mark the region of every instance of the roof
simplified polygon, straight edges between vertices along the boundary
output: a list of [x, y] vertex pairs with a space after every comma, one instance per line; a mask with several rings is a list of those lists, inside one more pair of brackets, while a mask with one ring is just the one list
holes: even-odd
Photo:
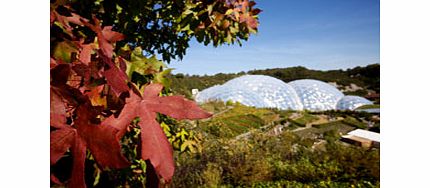
[[352, 131], [346, 134], [359, 137], [371, 140], [376, 142], [380, 142], [380, 134], [375, 132], [365, 130], [361, 129], [357, 129], [353, 131]]

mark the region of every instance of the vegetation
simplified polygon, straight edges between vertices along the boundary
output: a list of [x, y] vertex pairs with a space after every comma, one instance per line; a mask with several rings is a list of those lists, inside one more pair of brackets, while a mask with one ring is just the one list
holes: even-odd
[[[51, 142], [50, 146], [51, 186], [84, 187], [178, 187], [246, 187], [303, 186], [317, 187], [348, 186], [361, 186], [370, 187], [379, 186], [379, 150], [373, 149], [369, 150], [338, 143], [339, 133], [357, 127], [379, 130], [379, 120], [366, 113], [330, 111], [320, 113], [281, 111], [274, 109], [258, 109], [231, 102], [226, 104], [219, 102], [205, 104], [201, 107], [181, 96], [174, 96], [171, 92], [188, 95], [191, 88], [202, 89], [246, 73], [206, 76], [170, 75], [170, 71], [164, 63], [156, 58], [157, 53], [166, 62], [184, 55], [190, 39], [194, 37], [206, 45], [239, 44], [257, 30], [259, 9], [254, 8], [255, 2], [246, 0], [210, 1], [190, 0], [168, 1], [155, 0], [143, 1], [129, 0], [67, 1], [53, 0], [51, 4], [51, 43], [50, 66]], [[263, 74], [272, 75], [285, 81], [301, 78], [312, 78], [327, 81], [335, 81], [345, 86], [352, 83], [379, 92], [379, 82], [371, 78], [379, 78], [379, 64], [362, 68], [357, 68], [345, 71], [314, 71], [299, 67], [288, 69], [272, 69], [247, 72], [251, 74]], [[302, 127], [297, 131], [297, 125], [305, 125], [322, 115], [344, 118], [310, 128]], [[279, 127], [287, 128], [281, 132], [272, 131]], [[194, 121], [188, 120], [203, 119], [212, 116], [208, 111], [215, 115], [209, 119]], [[365, 123], [370, 121], [375, 125], [370, 127]]]
[[172, 96], [170, 91], [171, 81], [165, 77], [171, 72], [162, 61], [157, 60], [156, 55], [161, 55], [163, 60], [168, 62], [175, 58], [182, 58], [188, 45], [189, 40], [194, 37], [206, 45], [211, 43], [215, 46], [238, 43], [249, 38], [250, 34], [257, 32], [259, 9], [253, 8], [255, 2], [246, 0], [218, 1], [199, 1], [189, 0], [171, 1], [151, 0], [147, 1], [125, 0], [68, 1], [52, 0], [50, 6], [51, 45], [50, 64], [51, 77], [50, 90], [51, 117], [50, 128], [51, 184], [70, 187], [104, 187], [108, 186], [123, 187], [141, 187], [145, 185], [152, 187], [162, 187], [170, 183], [175, 167], [172, 147], [183, 152], [194, 148], [196, 137], [178, 126], [172, 118], [181, 119], [200, 119], [212, 116], [194, 103], [180, 96]]
[[[367, 125], [363, 113], [334, 111], [313, 113], [305, 112], [282, 111], [274, 109], [258, 109], [237, 104], [226, 105], [221, 102], [204, 103], [203, 108], [214, 113], [214, 117], [208, 120], [198, 121], [199, 126], [187, 128], [204, 135], [200, 141], [201, 152], [189, 153], [176, 152], [175, 157], [179, 167], [175, 173], [172, 185], [174, 187], [379, 187], [379, 149], [367, 149], [345, 144], [339, 141], [340, 134], [344, 134], [362, 125]], [[290, 121], [300, 113], [304, 124], [309, 124], [305, 120], [312, 121], [321, 116], [333, 116], [332, 120], [326, 123], [316, 124], [309, 128], [297, 127]], [[260, 123], [265, 122], [259, 126], [246, 126], [235, 117], [246, 117], [251, 116]], [[288, 125], [280, 134], [273, 134], [272, 130], [280, 124]], [[235, 132], [235, 127], [243, 126], [243, 130]], [[219, 125], [220, 120], [226, 121], [231, 118], [230, 122]], [[240, 135], [244, 135], [242, 131], [247, 131], [247, 137], [236, 137]], [[217, 132], [209, 128], [217, 126]], [[359, 128], [372, 129], [368, 127]]]
[[378, 104], [375, 104], [371, 105], [364, 105], [357, 108], [358, 109], [369, 109], [380, 108], [380, 105]]

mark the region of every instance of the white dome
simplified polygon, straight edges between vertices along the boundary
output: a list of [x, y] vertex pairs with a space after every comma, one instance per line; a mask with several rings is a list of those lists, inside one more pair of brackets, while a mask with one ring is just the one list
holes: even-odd
[[365, 104], [373, 104], [369, 101], [361, 97], [353, 96], [346, 96], [335, 87], [322, 81], [307, 79], [297, 80], [287, 83], [273, 77], [261, 75], [246, 75], [231, 80], [222, 85], [217, 85], [206, 89], [197, 94], [195, 100], [198, 102], [206, 102], [211, 100], [215, 100], [239, 102], [245, 105], [259, 107], [266, 107], [283, 109], [319, 111], [340, 109], [339, 110], [351, 109], [351, 110]]
[[298, 95], [305, 109], [313, 111], [317, 111], [332, 110], [336, 109], [336, 103], [345, 95], [333, 86], [327, 83], [317, 80], [307, 79], [303, 79], [299, 80], [292, 81], [287, 84], [291, 85], [294, 88]]
[[296, 93], [292, 87], [288, 85], [284, 82], [278, 79], [269, 76], [259, 75], [246, 75], [231, 80], [222, 85], [226, 88], [235, 88], [242, 91], [249, 91], [253, 92], [252, 96], [253, 95], [257, 96], [262, 99], [264, 103], [264, 107], [267, 107], [283, 109], [302, 110], [303, 108]]
[[232, 87], [226, 87], [223, 85], [221, 86], [213, 87], [206, 89], [201, 92], [197, 94], [195, 100], [198, 102], [207, 102], [213, 100], [220, 100], [226, 102], [228, 101], [239, 102], [242, 104], [249, 106], [262, 107], [266, 107], [264, 100], [257, 95], [256, 96], [254, 92], [247, 90], [239, 89]]
[[337, 104], [336, 109], [341, 110], [353, 110], [361, 106], [366, 105], [373, 104], [372, 102], [362, 97], [356, 96], [345, 96], [339, 100]]

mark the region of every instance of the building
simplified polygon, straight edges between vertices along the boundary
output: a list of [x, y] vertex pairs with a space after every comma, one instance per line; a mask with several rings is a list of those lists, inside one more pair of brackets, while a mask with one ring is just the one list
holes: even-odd
[[346, 96], [334, 86], [318, 80], [308, 79], [295, 80], [287, 83], [273, 77], [262, 75], [245, 75], [231, 80], [221, 85], [216, 85], [201, 91], [195, 97], [196, 102], [202, 103], [213, 100], [220, 100], [225, 102], [229, 101], [238, 102], [248, 106], [267, 108], [276, 108], [286, 110], [305, 110], [314, 111], [337, 110], [353, 110], [364, 105], [373, 104], [372, 102], [364, 98], [356, 96]]
[[380, 147], [380, 134], [375, 132], [365, 130], [361, 129], [357, 129], [350, 132], [343, 136], [342, 136], [341, 140], [348, 143], [355, 145], [360, 146], [367, 148], [373, 147], [378, 148]]

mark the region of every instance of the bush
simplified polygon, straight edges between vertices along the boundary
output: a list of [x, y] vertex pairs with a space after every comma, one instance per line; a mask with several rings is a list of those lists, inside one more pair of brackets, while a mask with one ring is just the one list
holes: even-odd
[[366, 150], [362, 148], [351, 146], [346, 146], [336, 141], [333, 131], [325, 135], [326, 139], [333, 137], [326, 145], [325, 150], [312, 149], [308, 146], [304, 146], [304, 140], [287, 131], [275, 137], [257, 131], [251, 134], [248, 140], [209, 139], [204, 141], [202, 153], [187, 155], [177, 154], [179, 166], [173, 182], [174, 187], [349, 187], [353, 185], [357, 187], [375, 187], [379, 185], [379, 150]]

